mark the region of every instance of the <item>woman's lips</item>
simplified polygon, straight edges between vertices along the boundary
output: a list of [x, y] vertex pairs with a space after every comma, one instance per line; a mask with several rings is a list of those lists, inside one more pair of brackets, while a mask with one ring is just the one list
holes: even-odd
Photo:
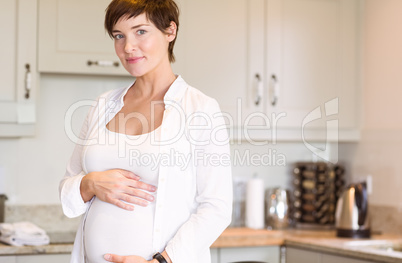
[[130, 57], [132, 58], [127, 58], [126, 61], [130, 64], [138, 63], [140, 61], [145, 57]]

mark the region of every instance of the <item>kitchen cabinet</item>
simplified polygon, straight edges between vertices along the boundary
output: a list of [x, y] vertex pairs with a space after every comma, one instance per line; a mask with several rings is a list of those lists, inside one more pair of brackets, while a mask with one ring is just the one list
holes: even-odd
[[263, 48], [264, 39], [256, 27], [259, 23], [263, 27], [263, 19], [253, 14], [264, 10], [252, 10], [248, 0], [205, 0], [201, 1], [189, 0], [177, 0], [181, 11], [180, 24], [177, 41], [175, 48], [176, 62], [173, 66], [175, 72], [182, 75], [187, 82], [207, 95], [217, 99], [229, 125], [233, 127], [241, 127], [247, 123], [262, 124], [263, 118], [247, 118], [252, 114], [263, 113], [263, 100], [259, 97], [262, 87], [262, 72], [255, 69], [263, 66], [263, 55], [257, 51]]
[[273, 263], [280, 263], [280, 246], [268, 246], [266, 247], [248, 247], [226, 248], [221, 248], [219, 252], [219, 263], [229, 263], [241, 261], [257, 261]]
[[280, 246], [262, 246], [260, 247], [244, 247], [222, 248], [211, 248], [211, 263], [229, 263], [243, 261], [257, 261], [273, 263], [280, 263]]
[[39, 0], [39, 34], [38, 63], [39, 71], [43, 73], [66, 73], [89, 74], [116, 75], [128, 76], [128, 74], [115, 54], [113, 41], [108, 35], [104, 28], [104, 20], [105, 10], [111, 0]]
[[0, 51], [0, 76], [1, 80], [0, 91], [0, 137], [11, 137], [30, 136], [34, 134], [35, 128], [35, 100], [37, 83], [36, 56], [36, 42], [37, 0], [2, 0], [0, 3], [0, 31], [1, 35], [6, 37], [2, 44]]
[[[354, 0], [321, 0], [317, 1], [305, 0], [265, 0], [267, 17], [266, 36], [266, 67], [267, 73], [265, 80], [272, 83], [274, 75], [279, 87], [269, 86], [269, 97], [268, 110], [275, 112], [286, 112], [287, 116], [278, 123], [281, 127], [300, 127], [305, 117], [315, 109], [334, 99], [338, 99], [338, 111], [339, 125], [345, 128], [353, 128], [357, 119], [356, 104], [358, 93], [357, 84], [358, 16], [358, 2]], [[322, 108], [323, 119], [332, 114], [330, 109]], [[326, 124], [319, 121], [311, 121], [310, 126], [319, 127]]]
[[248, 138], [243, 129], [252, 124], [259, 131], [251, 135], [252, 138], [277, 140], [300, 140], [304, 138], [323, 141], [349, 140], [353, 141], [359, 139], [359, 47], [359, 0], [251, 0], [203, 1], [181, 0], [182, 17], [178, 40], [177, 56], [178, 63], [176, 67], [189, 83], [203, 91], [208, 95], [217, 99], [228, 119], [227, 123], [232, 127], [241, 127], [244, 131], [232, 131], [231, 137]]
[[313, 251], [298, 248], [290, 247], [286, 247], [286, 262], [289, 263], [340, 263], [338, 262], [347, 263], [375, 263], [374, 261], [358, 259], [342, 256], [335, 255]]
[[16, 263], [16, 257], [14, 256], [0, 256], [0, 261], [3, 263]]
[[327, 254], [322, 254], [321, 257], [321, 262], [330, 263], [340, 263], [338, 262], [347, 263], [375, 263], [372, 261], [366, 260], [356, 259], [340, 256], [333, 255]]
[[211, 263], [219, 263], [219, 249], [217, 248], [212, 248], [210, 249], [211, 257]]
[[54, 262], [61, 263], [69, 263], [71, 258], [70, 254], [49, 254], [47, 255], [31, 255], [17, 256], [16, 259], [16, 263], [56, 263]]
[[56, 263], [54, 262], [61, 263], [69, 263], [71, 258], [70, 254], [49, 254], [45, 255], [29, 255], [7, 256], [0, 256], [0, 262], [5, 263]]
[[321, 261], [321, 254], [317, 252], [301, 249], [296, 248], [286, 247], [286, 262], [289, 263], [293, 263], [291, 262], [298, 263], [320, 263]]

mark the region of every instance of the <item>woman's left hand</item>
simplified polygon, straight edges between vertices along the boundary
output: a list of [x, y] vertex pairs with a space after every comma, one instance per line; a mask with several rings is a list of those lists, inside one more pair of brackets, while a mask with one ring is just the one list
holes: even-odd
[[113, 254], [106, 254], [104, 257], [106, 261], [117, 263], [148, 263], [153, 261], [148, 261], [143, 258], [139, 256], [121, 256]]

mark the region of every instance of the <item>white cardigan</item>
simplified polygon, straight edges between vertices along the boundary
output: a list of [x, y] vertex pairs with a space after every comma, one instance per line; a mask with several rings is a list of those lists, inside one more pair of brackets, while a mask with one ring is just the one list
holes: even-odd
[[[156, 193], [156, 205], [153, 238], [153, 246], [156, 253], [166, 250], [173, 263], [211, 263], [209, 247], [230, 223], [232, 210], [232, 187], [229, 140], [222, 115], [217, 102], [186, 83], [179, 75], [167, 92], [164, 98], [165, 108], [162, 124], [160, 153], [166, 157], [159, 164], [159, 170], [158, 189]], [[64, 213], [69, 217], [76, 217], [84, 214], [75, 240], [71, 263], [84, 263], [85, 259], [83, 243], [83, 228], [87, 212], [91, 201], [84, 203], [80, 193], [80, 183], [86, 172], [82, 159], [87, 145], [98, 142], [101, 129], [105, 129], [108, 122], [120, 111], [124, 104], [123, 99], [129, 87], [113, 90], [101, 95], [89, 112], [80, 134], [80, 139], [77, 143], [72, 156], [67, 166], [66, 173], [60, 184], [60, 197]], [[182, 160], [190, 160], [184, 166]]]

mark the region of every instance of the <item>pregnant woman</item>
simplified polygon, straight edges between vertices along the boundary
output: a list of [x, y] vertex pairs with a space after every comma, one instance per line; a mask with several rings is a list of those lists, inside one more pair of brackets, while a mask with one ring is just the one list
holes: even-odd
[[209, 247], [229, 224], [231, 219], [232, 189], [229, 143], [224, 121], [217, 102], [186, 83], [181, 76], [174, 74], [170, 64], [174, 61], [173, 49], [179, 26], [177, 4], [172, 0], [113, 0], [106, 10], [105, 25], [107, 31], [114, 41], [116, 53], [124, 67], [135, 79], [131, 85], [101, 94], [90, 109], [81, 131], [80, 136], [68, 165], [66, 173], [60, 184], [60, 197], [64, 213], [69, 217], [83, 216], [73, 247], [71, 263], [121, 262], [186, 263], [211, 263]]

